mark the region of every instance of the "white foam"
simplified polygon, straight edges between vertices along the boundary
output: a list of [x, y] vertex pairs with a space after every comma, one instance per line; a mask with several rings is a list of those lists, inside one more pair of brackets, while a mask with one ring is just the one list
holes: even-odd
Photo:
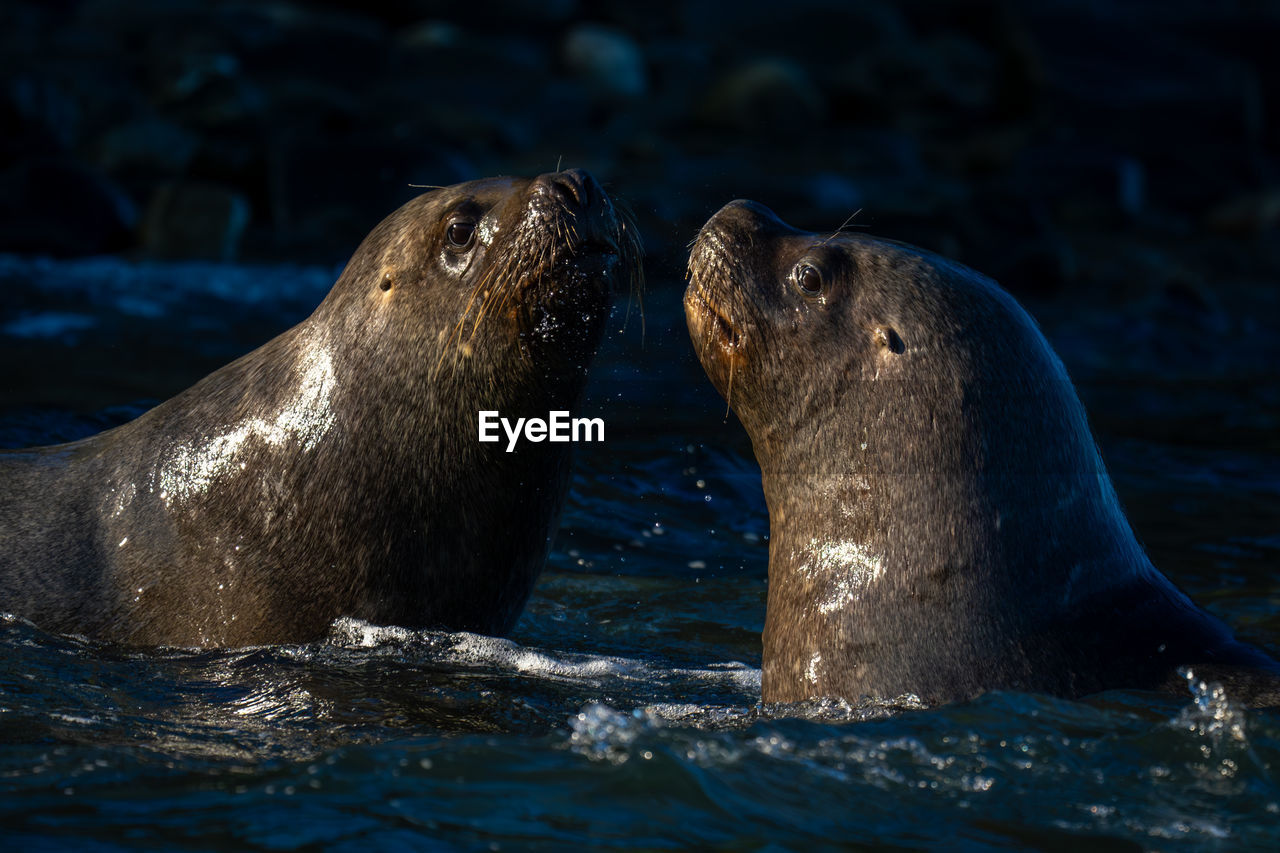
[[412, 630], [397, 626], [381, 626], [357, 619], [344, 617], [335, 621], [331, 627], [327, 641], [332, 645], [348, 647], [370, 648], [394, 642], [403, 642], [412, 638], [416, 633]]
[[374, 648], [384, 645], [401, 646], [407, 642], [430, 643], [432, 656], [436, 660], [460, 666], [486, 666], [552, 680], [601, 684], [607, 681], [637, 682], [655, 684], [692, 680], [710, 684], [720, 684], [737, 691], [759, 694], [761, 671], [738, 662], [716, 662], [699, 669], [672, 668], [661, 663], [610, 655], [599, 655], [530, 648], [509, 639], [464, 632], [414, 631], [397, 627], [376, 626], [361, 620], [344, 618], [336, 621], [327, 640], [329, 644], [344, 647]]

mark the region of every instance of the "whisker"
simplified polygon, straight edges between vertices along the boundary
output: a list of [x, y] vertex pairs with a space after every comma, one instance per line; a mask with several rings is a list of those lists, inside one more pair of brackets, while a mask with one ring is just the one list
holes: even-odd
[[853, 213], [828, 237], [819, 245], [825, 245], [836, 236], [843, 232], [862, 211], [864, 209], [860, 208]]
[[[483, 304], [488, 298], [487, 286], [492, 281], [496, 268], [491, 268], [481, 278], [472, 290], [467, 303], [460, 314], [458, 322], [442, 350], [440, 358], [437, 363], [434, 373], [438, 374], [446, 356], [452, 352], [456, 361], [462, 336], [462, 331], [477, 297], [481, 295], [481, 313], [483, 313]], [[474, 338], [474, 331], [467, 341]]]

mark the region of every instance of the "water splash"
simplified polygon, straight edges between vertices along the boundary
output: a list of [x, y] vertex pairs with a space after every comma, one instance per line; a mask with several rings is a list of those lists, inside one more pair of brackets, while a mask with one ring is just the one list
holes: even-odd
[[1224, 746], [1233, 742], [1247, 746], [1246, 718], [1242, 709], [1230, 701], [1223, 686], [1217, 683], [1199, 679], [1191, 668], [1182, 668], [1178, 672], [1186, 681], [1194, 700], [1192, 704], [1183, 708], [1177, 717], [1171, 721], [1171, 725], [1206, 740], [1205, 749]]
[[[659, 716], [645, 709], [637, 708], [628, 713], [619, 711], [601, 703], [590, 703], [569, 720], [571, 731], [568, 744], [572, 750], [594, 761], [602, 761], [617, 765], [630, 760], [633, 754], [632, 747], [641, 736], [654, 731], [663, 725]], [[643, 760], [653, 759], [652, 750], [641, 750], [636, 755]]]

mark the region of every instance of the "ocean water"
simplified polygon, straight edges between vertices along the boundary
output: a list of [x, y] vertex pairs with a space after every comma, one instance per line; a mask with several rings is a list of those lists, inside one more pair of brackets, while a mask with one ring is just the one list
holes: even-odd
[[[534, 598], [510, 639], [427, 632], [343, 620], [319, 643], [219, 651], [135, 650], [48, 634], [21, 619], [0, 615], [0, 838], [13, 850], [501, 850], [654, 849], [800, 850], [841, 848], [1211, 850], [1274, 849], [1280, 834], [1280, 712], [1242, 709], [1191, 673], [1183, 697], [1118, 691], [1077, 702], [1007, 691], [932, 709], [907, 696], [854, 708], [841, 702], [760, 705], [760, 637], [765, 605], [768, 521], [749, 444], [689, 352], [676, 282], [657, 282], [648, 295], [644, 328], [621, 307], [593, 375], [586, 413], [606, 418], [606, 443], [581, 447], [561, 533]], [[113, 261], [54, 263], [0, 257], [1, 445], [46, 443], [90, 433], [129, 418], [306, 314], [328, 288], [333, 270], [131, 265]], [[1280, 653], [1280, 445], [1276, 444], [1280, 391], [1272, 381], [1111, 378], [1095, 373], [1081, 389], [1122, 499], [1158, 567], [1246, 639]]]

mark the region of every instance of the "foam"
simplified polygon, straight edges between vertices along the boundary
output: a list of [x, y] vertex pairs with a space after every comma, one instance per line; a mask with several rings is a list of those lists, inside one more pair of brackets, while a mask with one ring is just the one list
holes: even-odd
[[393, 626], [378, 626], [356, 619], [344, 618], [335, 622], [327, 641], [331, 645], [341, 647], [373, 648], [417, 644], [429, 646], [434, 660], [460, 666], [485, 666], [515, 673], [564, 682], [586, 682], [595, 685], [608, 681], [659, 683], [694, 681], [723, 685], [737, 691], [759, 694], [760, 670], [735, 662], [718, 662], [696, 669], [667, 667], [660, 663], [613, 655], [599, 655], [539, 649], [523, 646], [513, 640], [464, 632], [415, 631]]

